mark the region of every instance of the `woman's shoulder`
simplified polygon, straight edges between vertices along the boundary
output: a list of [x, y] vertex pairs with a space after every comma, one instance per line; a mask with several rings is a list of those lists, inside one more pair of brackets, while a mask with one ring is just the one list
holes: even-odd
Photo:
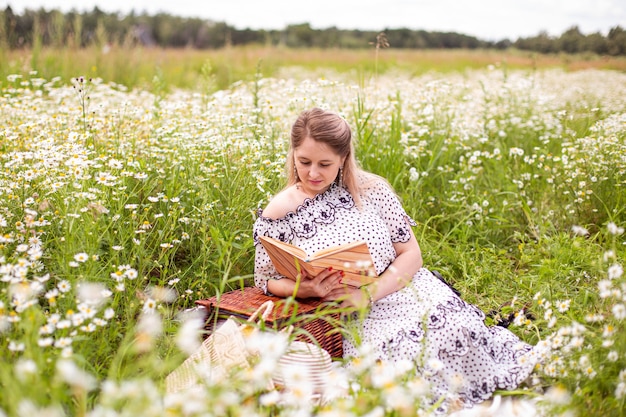
[[302, 203], [301, 199], [297, 197], [295, 184], [284, 189], [274, 196], [262, 211], [263, 217], [275, 220], [283, 218], [290, 212], [295, 212]]
[[383, 177], [372, 173], [367, 172], [359, 175], [359, 180], [361, 191], [365, 197], [372, 194], [381, 193], [385, 194], [390, 193], [395, 193], [390, 183]]

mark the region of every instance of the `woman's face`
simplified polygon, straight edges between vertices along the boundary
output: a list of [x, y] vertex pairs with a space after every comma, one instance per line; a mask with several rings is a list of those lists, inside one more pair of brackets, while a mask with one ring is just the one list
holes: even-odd
[[315, 195], [324, 192], [333, 183], [337, 176], [340, 168], [343, 165], [344, 159], [325, 143], [319, 142], [307, 137], [300, 146], [294, 149], [294, 157], [296, 170], [301, 183], [301, 187], [306, 194]]

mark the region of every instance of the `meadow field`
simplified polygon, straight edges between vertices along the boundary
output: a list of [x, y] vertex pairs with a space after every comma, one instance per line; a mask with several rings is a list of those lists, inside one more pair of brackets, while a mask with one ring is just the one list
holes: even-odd
[[420, 75], [433, 71], [445, 73], [485, 68], [489, 65], [499, 65], [503, 70], [520, 69], [553, 69], [558, 68], [568, 71], [591, 69], [626, 71], [626, 57], [616, 57], [591, 55], [541, 54], [526, 51], [506, 50], [440, 50], [382, 49], [378, 48], [349, 50], [343, 49], [297, 49], [253, 46], [203, 50], [191, 49], [129, 48], [117, 45], [79, 49], [71, 48], [43, 48], [9, 50], [0, 46], [0, 86], [6, 86], [6, 77], [12, 74], [26, 74], [31, 70], [37, 70], [38, 77], [50, 80], [59, 76], [64, 82], [78, 75], [119, 83], [129, 88], [140, 88], [154, 92], [164, 88], [202, 89], [204, 93], [227, 88], [239, 81], [250, 81], [258, 74], [264, 77], [274, 77], [284, 68], [296, 67], [307, 70], [332, 69], [340, 73], [349, 73], [361, 77], [401, 70], [413, 76]]
[[[267, 60], [243, 53], [222, 67], [205, 56], [194, 61], [193, 78], [184, 81], [186, 64], [178, 55], [162, 55], [162, 64], [145, 71], [135, 54], [116, 70], [104, 55], [74, 62], [65, 55], [40, 51], [38, 56], [13, 55], [1, 65], [0, 128], [0, 340], [4, 359], [0, 365], [0, 416], [427, 416], [425, 381], [411, 369], [398, 369], [370, 362], [365, 354], [360, 367], [334, 375], [325, 404], [309, 402], [307, 379], [298, 374], [300, 391], [266, 391], [268, 375], [286, 341], [274, 337], [254, 366], [200, 392], [165, 394], [163, 379], [200, 344], [202, 321], [188, 311], [196, 300], [251, 284], [254, 258], [251, 230], [256, 213], [282, 186], [289, 127], [301, 110], [317, 105], [341, 113], [352, 126], [362, 167], [388, 178], [417, 224], [414, 230], [422, 249], [425, 265], [442, 273], [467, 299], [489, 314], [489, 323], [511, 319], [510, 329], [524, 340], [539, 346], [542, 358], [529, 384], [510, 394], [531, 401], [542, 416], [602, 415], [620, 417], [626, 407], [626, 280], [623, 271], [626, 250], [626, 74], [623, 69], [559, 60], [551, 66], [540, 56], [516, 65], [497, 56], [481, 61], [464, 56], [424, 68], [374, 59], [371, 51], [361, 58], [369, 64], [345, 61], [341, 67], [304, 60], [267, 66]], [[235, 77], [233, 62], [246, 61]], [[85, 71], [67, 76], [80, 65]], [[214, 71], [226, 67], [229, 77]]]

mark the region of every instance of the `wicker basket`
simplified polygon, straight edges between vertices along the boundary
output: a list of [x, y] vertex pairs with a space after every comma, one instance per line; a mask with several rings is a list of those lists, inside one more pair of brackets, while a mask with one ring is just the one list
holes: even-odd
[[272, 300], [275, 306], [272, 312], [267, 319], [265, 324], [279, 330], [288, 324], [294, 326], [294, 334], [298, 340], [317, 344], [324, 349], [334, 358], [341, 358], [343, 354], [342, 337], [335, 325], [339, 319], [339, 313], [331, 311], [330, 306], [322, 301], [311, 299], [298, 300], [290, 302], [285, 299], [266, 295], [258, 287], [245, 287], [241, 289], [232, 291], [206, 299], [196, 301], [196, 304], [208, 308], [207, 330], [211, 331], [217, 320], [235, 316], [247, 320], [265, 301]]

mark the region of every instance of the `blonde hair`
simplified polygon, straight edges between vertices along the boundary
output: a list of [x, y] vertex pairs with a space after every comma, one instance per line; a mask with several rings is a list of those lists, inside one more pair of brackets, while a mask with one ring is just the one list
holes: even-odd
[[312, 108], [301, 113], [293, 124], [291, 131], [290, 147], [287, 156], [286, 165], [287, 187], [297, 183], [299, 179], [295, 170], [294, 152], [303, 142], [306, 138], [310, 138], [317, 142], [323, 143], [330, 147], [335, 153], [344, 159], [342, 170], [338, 174], [336, 182], [340, 180], [339, 175], [344, 186], [352, 196], [356, 204], [360, 206], [362, 189], [366, 178], [371, 179], [371, 174], [367, 173], [361, 169], [356, 161], [350, 126], [342, 117], [335, 113], [318, 108]]

